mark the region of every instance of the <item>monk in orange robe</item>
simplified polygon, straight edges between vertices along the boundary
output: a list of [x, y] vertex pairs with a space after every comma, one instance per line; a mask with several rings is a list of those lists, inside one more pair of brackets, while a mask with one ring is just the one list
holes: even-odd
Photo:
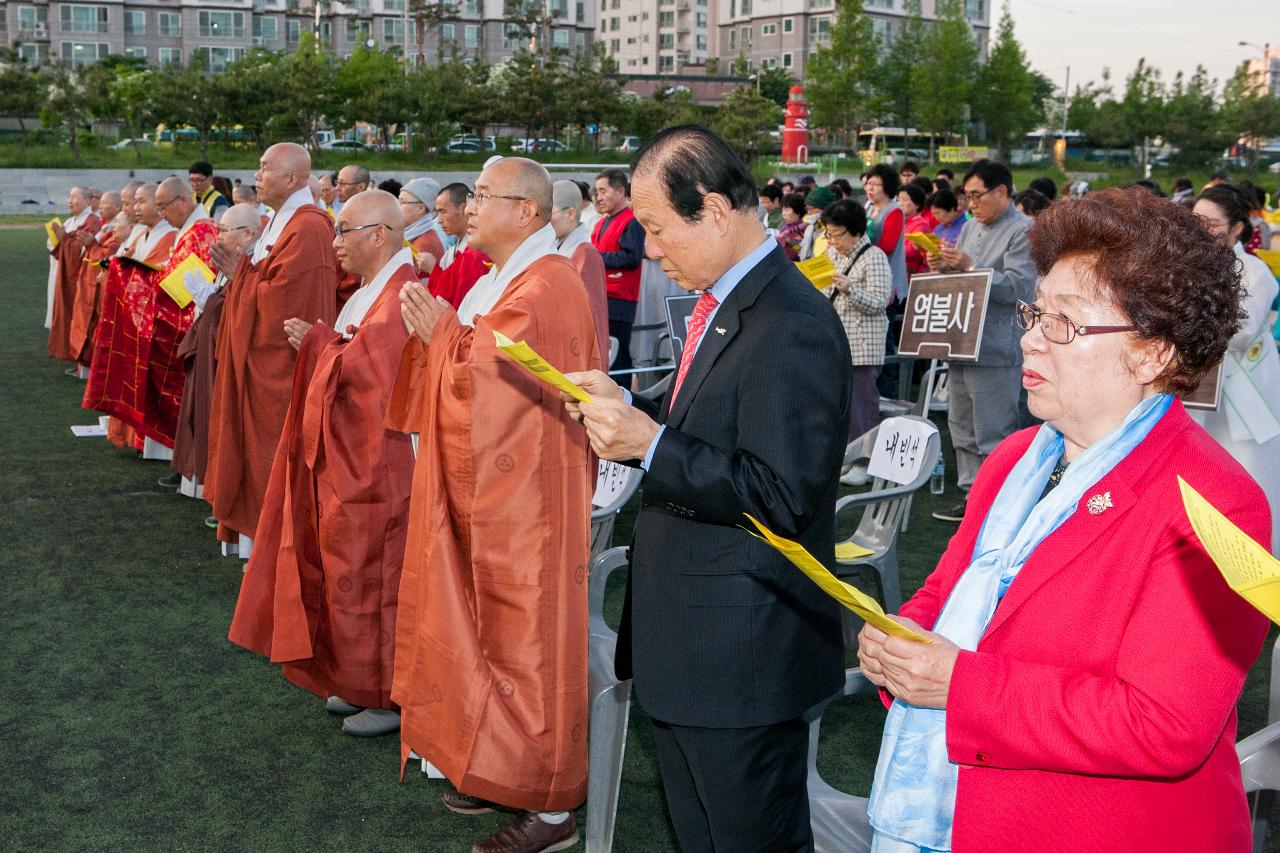
[[557, 237], [557, 250], [572, 261], [583, 281], [586, 289], [596, 330], [598, 347], [603, 360], [607, 360], [610, 349], [608, 326], [608, 311], [607, 290], [603, 258], [592, 243], [590, 230], [581, 221], [581, 211], [584, 203], [580, 189], [574, 181], [560, 180], [553, 185], [553, 209], [551, 221]]
[[105, 192], [101, 199], [99, 209], [102, 226], [87, 249], [77, 280], [68, 333], [69, 352], [81, 365], [87, 367], [91, 361], [93, 336], [96, 328], [101, 302], [101, 287], [105, 279], [107, 265], [131, 230], [132, 224], [122, 212], [120, 192]]
[[437, 766], [458, 788], [445, 794], [445, 806], [462, 813], [485, 811], [497, 804], [520, 810], [510, 825], [473, 846], [474, 851], [562, 849], [578, 840], [572, 809], [585, 799], [587, 766], [587, 573], [590, 508], [596, 469], [584, 432], [566, 414], [558, 393], [496, 349], [494, 331], [527, 343], [563, 371], [601, 364], [586, 291], [571, 262], [555, 252], [550, 176], [540, 164], [509, 156], [482, 171], [469, 207], [468, 239], [495, 261], [493, 269], [472, 288], [458, 311], [413, 283], [402, 290], [403, 314], [414, 333], [404, 351], [388, 415], [388, 425], [420, 435], [397, 625], [393, 698], [402, 708], [402, 759], [411, 748]]
[[436, 180], [429, 178], [415, 178], [402, 187], [399, 194], [399, 203], [404, 214], [406, 243], [412, 248], [415, 266], [421, 280], [426, 281], [445, 253], [440, 229], [435, 212], [435, 201], [440, 192], [440, 185]]
[[[356, 164], [350, 164], [339, 170], [336, 191], [337, 198], [343, 205], [357, 194], [365, 191], [373, 187], [371, 175], [366, 167]], [[335, 267], [338, 279], [337, 290], [337, 305], [340, 309], [360, 285], [359, 277], [347, 272], [339, 265]], [[320, 194], [318, 204], [324, 208], [323, 188], [318, 180], [316, 189]], [[336, 210], [331, 218], [336, 222]]]
[[327, 710], [344, 716], [343, 731], [358, 736], [386, 735], [399, 729], [400, 717], [391, 700], [396, 604], [404, 552], [414, 457], [410, 437], [383, 424], [391, 389], [408, 335], [400, 310], [399, 292], [404, 284], [419, 281], [410, 250], [405, 247], [400, 203], [387, 192], [373, 189], [353, 196], [337, 216], [336, 254], [345, 269], [359, 276], [363, 284], [343, 307], [333, 328], [296, 317], [286, 323], [291, 343], [299, 349], [292, 400], [274, 462], [252, 555], [249, 559], [230, 632], [231, 640], [280, 664], [287, 680], [326, 699]]
[[280, 142], [263, 153], [255, 179], [260, 199], [276, 211], [250, 256], [239, 257], [219, 246], [212, 254], [218, 270], [236, 269], [227, 291], [217, 349], [217, 366], [210, 416], [209, 451], [204, 494], [219, 522], [219, 539], [234, 543], [240, 534], [251, 539], [256, 529], [274, 457], [291, 397], [296, 353], [285, 332], [284, 321], [298, 316], [332, 324], [337, 312], [333, 224], [324, 211], [313, 204], [309, 188], [310, 156], [301, 145]]
[[52, 357], [68, 361], [76, 360], [70, 345], [71, 314], [75, 301], [76, 287], [85, 253], [101, 228], [102, 222], [90, 207], [89, 190], [84, 187], [72, 187], [68, 197], [68, 209], [72, 216], [66, 223], [53, 226], [59, 242], [50, 251], [56, 265], [51, 322], [47, 350]]
[[485, 254], [470, 247], [467, 232], [468, 223], [467, 204], [471, 189], [464, 184], [456, 182], [445, 186], [436, 197], [436, 217], [446, 235], [455, 239], [454, 245], [444, 251], [444, 255], [431, 271], [427, 281], [429, 295], [443, 297], [456, 311], [473, 285], [492, 268], [492, 262]]
[[131, 252], [113, 258], [109, 266], [102, 314], [95, 337], [91, 368], [82, 406], [109, 414], [138, 435], [132, 436], [117, 430], [116, 437], [139, 450], [145, 395], [145, 366], [154, 324], [153, 300], [158, 289], [157, 284], [173, 248], [177, 232], [162, 216], [155, 204], [155, 185], [144, 184], [135, 191], [133, 210], [135, 217], [144, 230], [133, 238]]
[[[192, 289], [197, 314], [176, 353], [184, 362], [185, 377], [175, 436], [171, 468], [197, 485], [204, 481], [208, 452], [208, 433], [213, 382], [216, 369], [216, 344], [229, 276], [219, 270], [213, 282], [206, 286]], [[218, 225], [218, 244], [226, 247], [238, 257], [251, 249], [263, 230], [256, 204], [238, 203], [227, 209]]]
[[[185, 378], [185, 363], [178, 353], [179, 346], [194, 321], [195, 304], [190, 302], [181, 307], [169, 293], [159, 287], [159, 282], [190, 257], [197, 257], [207, 266], [210, 261], [210, 252], [218, 237], [217, 225], [202, 205], [195, 202], [185, 181], [175, 176], [162, 181], [155, 193], [156, 204], [169, 224], [177, 230], [174, 248], [163, 272], [157, 278], [157, 288], [151, 303], [151, 331], [144, 368], [145, 402], [142, 421], [144, 435], [172, 450]], [[193, 281], [183, 283], [188, 289], [205, 284], [197, 272], [189, 274]]]

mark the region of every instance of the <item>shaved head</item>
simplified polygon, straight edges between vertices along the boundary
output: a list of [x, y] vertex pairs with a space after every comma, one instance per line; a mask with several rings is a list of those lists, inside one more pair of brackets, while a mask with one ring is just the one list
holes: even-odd
[[241, 203], [232, 206], [224, 213], [220, 225], [226, 228], [247, 229], [255, 239], [260, 235], [262, 228], [261, 215], [255, 205]]
[[374, 189], [359, 193], [352, 197], [343, 208], [340, 215], [345, 224], [349, 226], [376, 222], [384, 224], [397, 240], [403, 241], [403, 214], [398, 199], [386, 191]]
[[134, 207], [135, 217], [138, 221], [149, 228], [155, 226], [161, 219], [161, 214], [155, 203], [156, 185], [150, 184], [144, 184], [136, 189]]
[[356, 194], [346, 202], [337, 217], [338, 236], [334, 240], [335, 253], [344, 271], [359, 276], [367, 283], [404, 247], [403, 214], [398, 199], [385, 191], [374, 189]]
[[196, 206], [190, 191], [188, 183], [179, 177], [173, 176], [162, 181], [155, 190], [155, 203], [165, 220], [175, 228], [182, 227]]
[[160, 182], [157, 189], [165, 191], [161, 194], [168, 197], [176, 197], [188, 194], [188, 186], [187, 182], [180, 178], [175, 176], [171, 176]]
[[491, 186], [504, 187], [500, 192], [525, 197], [533, 200], [537, 206], [538, 215], [544, 224], [549, 221], [552, 207], [552, 181], [545, 167], [533, 160], [517, 157], [505, 157], [485, 169], [484, 174]]
[[553, 207], [557, 209], [573, 208], [581, 210], [583, 201], [580, 189], [575, 182], [568, 180], [557, 180], [553, 186]]
[[109, 191], [102, 194], [99, 204], [99, 211], [101, 216], [104, 221], [109, 223], [121, 212], [121, 202], [120, 193]]
[[308, 185], [314, 201], [316, 205], [323, 206], [322, 191], [320, 179], [313, 174], [309, 177]]
[[308, 186], [311, 169], [310, 156], [304, 147], [295, 143], [287, 142], [274, 144], [266, 150], [260, 158], [259, 169], [255, 176], [259, 199], [277, 210], [296, 192]]

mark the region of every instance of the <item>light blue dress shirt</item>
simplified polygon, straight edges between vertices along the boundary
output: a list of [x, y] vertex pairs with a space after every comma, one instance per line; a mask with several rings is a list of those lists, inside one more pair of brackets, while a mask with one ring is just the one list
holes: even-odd
[[[778, 245], [776, 240], [767, 236], [761, 244], [741, 259], [718, 279], [709, 291], [716, 299], [717, 303], [708, 316], [704, 330], [711, 328], [715, 316], [733, 291], [750, 270], [756, 266]], [[649, 470], [655, 450], [666, 428], [664, 423], [655, 435], [649, 446], [641, 463], [643, 470]], [[694, 346], [694, 358], [704, 336], [706, 331]], [[625, 397], [629, 405], [631, 401], [631, 394], [628, 390]]]

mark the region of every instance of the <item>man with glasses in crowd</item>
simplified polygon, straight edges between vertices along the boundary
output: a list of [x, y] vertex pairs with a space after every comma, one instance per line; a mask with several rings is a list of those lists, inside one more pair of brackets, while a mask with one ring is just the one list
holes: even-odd
[[[360, 164], [347, 164], [338, 173], [336, 183], [336, 196], [339, 204], [344, 205], [356, 195], [373, 187], [372, 177], [368, 169]], [[337, 304], [340, 309], [359, 286], [359, 278], [338, 266], [336, 273], [338, 281], [337, 296]], [[335, 206], [333, 217], [335, 221], [341, 206]], [[323, 184], [321, 184], [321, 193], [323, 199]]]
[[1012, 204], [1013, 186], [1011, 171], [1005, 165], [985, 159], [974, 163], [961, 182], [973, 217], [964, 224], [958, 243], [928, 257], [930, 272], [960, 272], [990, 268], [993, 273], [978, 361], [950, 363], [948, 424], [956, 457], [958, 486], [964, 497], [958, 505], [932, 514], [940, 520], [958, 522], [963, 519], [968, 494], [981, 464], [1002, 440], [1023, 426], [1026, 419], [1021, 381], [1021, 352], [1015, 314], [1018, 301], [1033, 302], [1037, 278], [1030, 257], [1026, 231], [1031, 221]]
[[220, 221], [221, 217], [232, 203], [216, 189], [212, 185], [213, 168], [209, 162], [202, 160], [191, 164], [188, 171], [188, 181], [190, 185], [193, 201], [204, 208], [206, 214], [216, 221]]

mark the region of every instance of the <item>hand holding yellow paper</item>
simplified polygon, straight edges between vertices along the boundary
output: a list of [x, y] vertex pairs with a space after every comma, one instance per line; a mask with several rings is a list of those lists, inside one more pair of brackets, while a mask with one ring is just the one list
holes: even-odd
[[802, 571], [830, 596], [868, 623], [890, 635], [926, 643], [933, 641], [889, 618], [875, 599], [836, 577], [800, 544], [776, 535], [752, 516], [745, 515], [761, 533], [747, 532], [774, 548]]
[[195, 271], [204, 278], [207, 283], [214, 280], [215, 274], [197, 255], [189, 255], [161, 280], [160, 286], [177, 304], [179, 308], [184, 308], [192, 302], [194, 298], [186, 286], [184, 279], [188, 271]]
[[939, 254], [942, 246], [941, 241], [935, 234], [923, 232], [912, 232], [906, 234], [905, 237], [922, 251], [928, 254]]
[[591, 403], [591, 398], [582, 388], [569, 381], [563, 374], [545, 360], [524, 341], [514, 342], [499, 332], [494, 331], [496, 344], [499, 349], [535, 376], [580, 402]]
[[1178, 479], [1184, 506], [1193, 529], [1207, 552], [1231, 588], [1274, 622], [1280, 625], [1280, 562], [1258, 543], [1243, 532], [1180, 477]]
[[831, 285], [835, 274], [835, 266], [824, 251], [807, 260], [798, 262], [796, 265], [800, 272], [806, 276], [816, 288], [821, 289]]
[[51, 248], [56, 249], [60, 242], [59, 236], [55, 227], [61, 224], [60, 219], [54, 218], [44, 223], [44, 226]]

